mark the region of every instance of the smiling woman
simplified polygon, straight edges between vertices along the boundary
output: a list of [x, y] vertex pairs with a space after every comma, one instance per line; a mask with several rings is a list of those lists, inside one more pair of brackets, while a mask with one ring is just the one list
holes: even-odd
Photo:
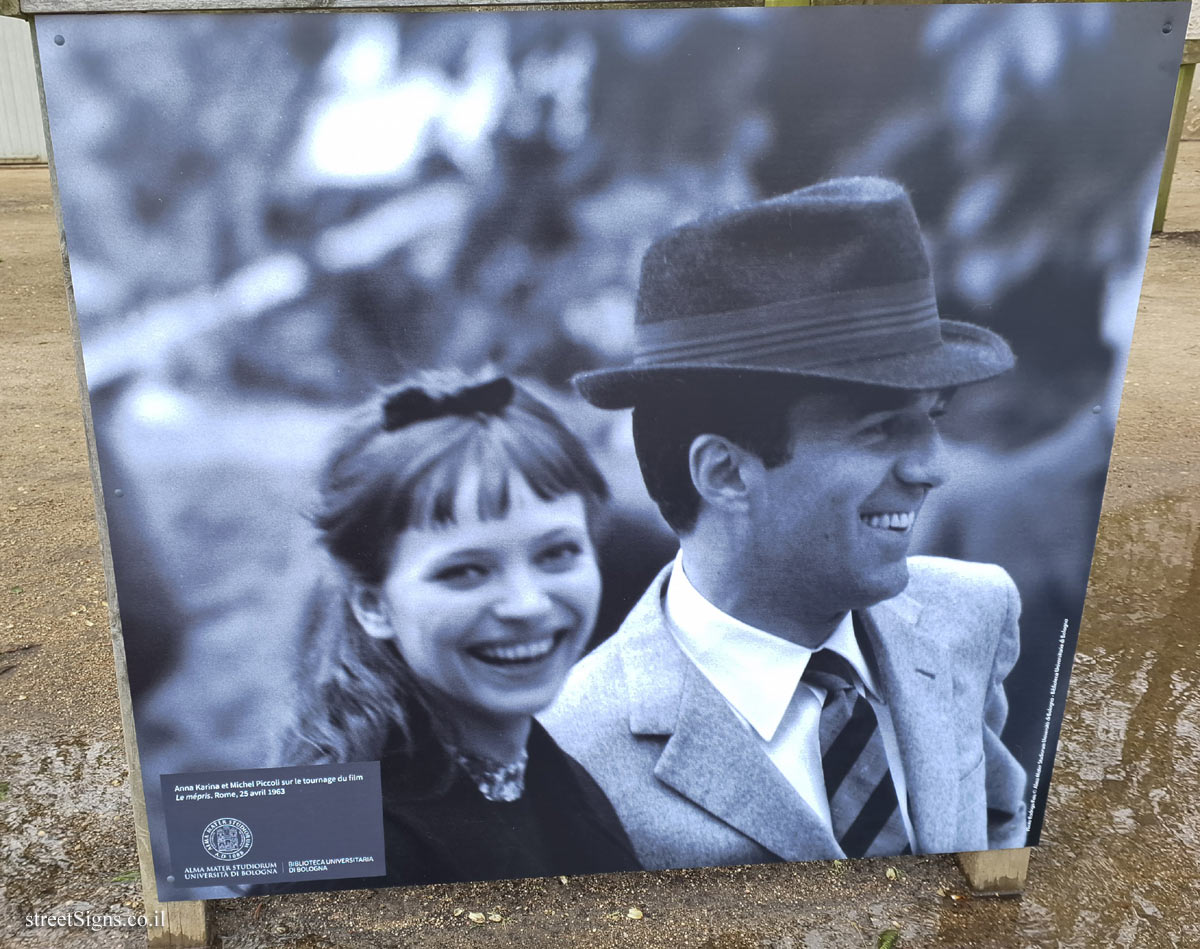
[[593, 630], [600, 598], [600, 578], [589, 529], [593, 512], [607, 497], [606, 485], [581, 444], [546, 406], [504, 376], [475, 383], [454, 372], [422, 376], [366, 404], [346, 427], [324, 470], [316, 526], [336, 568], [338, 591], [318, 591], [305, 644], [304, 700], [281, 754], [281, 763], [381, 761], [388, 884], [617, 871], [639, 866], [612, 808], [596, 784], [532, 719], [553, 701]]

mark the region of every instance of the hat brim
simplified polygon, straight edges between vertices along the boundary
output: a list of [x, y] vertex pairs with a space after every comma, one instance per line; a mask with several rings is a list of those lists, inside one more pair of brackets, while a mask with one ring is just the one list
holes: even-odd
[[633, 406], [647, 395], [652, 395], [667, 377], [675, 379], [688, 374], [710, 374], [714, 372], [825, 379], [913, 391], [950, 388], [984, 381], [1006, 372], [1015, 365], [1015, 358], [1008, 344], [997, 334], [973, 324], [942, 319], [940, 323], [942, 343], [928, 349], [896, 355], [815, 367], [794, 368], [707, 362], [599, 370], [579, 374], [572, 379], [580, 393], [590, 403], [603, 409], [619, 409]]

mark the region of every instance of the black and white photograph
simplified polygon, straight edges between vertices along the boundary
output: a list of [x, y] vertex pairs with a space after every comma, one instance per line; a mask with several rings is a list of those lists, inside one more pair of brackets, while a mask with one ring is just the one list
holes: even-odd
[[1182, 40], [1162, 27], [1185, 3], [998, 5], [489, 12], [39, 16], [36, 35], [146, 800], [161, 901], [282, 892], [1017, 848], [1039, 843], [1134, 323]]

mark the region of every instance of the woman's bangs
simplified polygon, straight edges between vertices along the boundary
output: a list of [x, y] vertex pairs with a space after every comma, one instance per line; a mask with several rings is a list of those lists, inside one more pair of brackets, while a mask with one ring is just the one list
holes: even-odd
[[471, 445], [469, 438], [458, 438], [448, 446], [431, 446], [428, 459], [419, 466], [419, 474], [400, 496], [407, 495], [402, 516], [397, 518], [394, 526], [400, 530], [415, 528], [419, 529], [456, 523], [465, 489], [464, 485], [468, 472], [477, 467], [472, 457]]
[[556, 439], [540, 426], [520, 432], [507, 422], [482, 426], [438, 453], [430, 462], [412, 488], [410, 505], [400, 529], [454, 524], [464, 512], [472, 509], [479, 520], [493, 520], [505, 518], [510, 511], [513, 477], [519, 477], [538, 498], [549, 501], [574, 492], [591, 500], [597, 492]]
[[507, 457], [510, 468], [515, 468], [535, 495], [545, 501], [553, 500], [568, 494], [577, 494], [589, 501], [597, 499], [603, 492], [602, 481], [599, 488], [593, 481], [599, 476], [590, 477], [577, 460], [567, 451], [563, 441], [542, 424], [525, 430], [511, 429], [502, 434], [499, 447]]

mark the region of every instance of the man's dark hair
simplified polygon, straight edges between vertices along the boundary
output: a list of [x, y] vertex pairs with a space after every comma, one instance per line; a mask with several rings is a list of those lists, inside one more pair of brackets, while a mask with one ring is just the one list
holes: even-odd
[[691, 443], [701, 434], [719, 435], [759, 457], [767, 468], [776, 468], [791, 458], [790, 411], [798, 398], [822, 384], [776, 374], [692, 371], [657, 379], [654, 390], [640, 396], [633, 411], [633, 434], [635, 450], [647, 490], [675, 534], [688, 534], [696, 524], [701, 499], [692, 480], [689, 459]]

